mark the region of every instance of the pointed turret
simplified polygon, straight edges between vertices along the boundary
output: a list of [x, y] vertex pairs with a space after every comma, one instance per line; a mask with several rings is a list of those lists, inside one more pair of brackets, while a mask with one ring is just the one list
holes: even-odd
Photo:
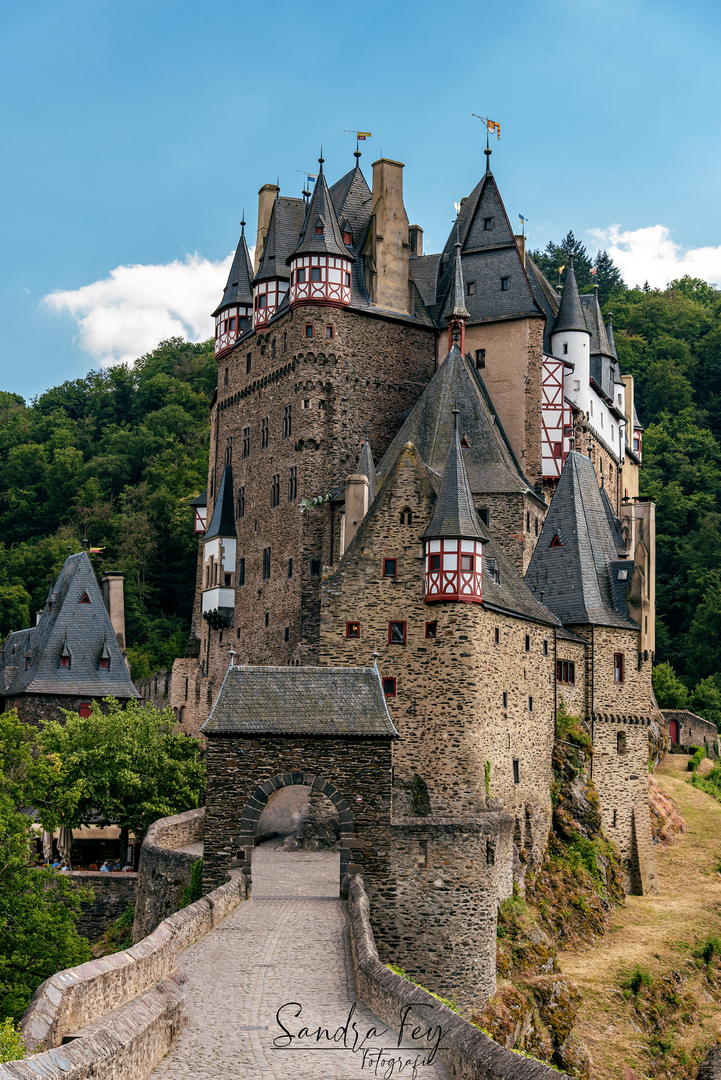
[[254, 327], [258, 329], [266, 326], [283, 302], [289, 287], [290, 273], [287, 266], [287, 258], [296, 247], [303, 225], [306, 207], [302, 199], [286, 197], [277, 194], [271, 210], [262, 253], [254, 282]]
[[606, 332], [612, 357], [616, 360], [618, 360], [618, 356], [615, 343], [615, 339], [612, 321], [612, 313], [609, 312], [608, 319], [606, 325]]
[[563, 288], [559, 310], [555, 321], [553, 330], [554, 334], [567, 331], [579, 331], [585, 333], [589, 332], [584, 316], [573, 264], [573, 257], [571, 256], [569, 265], [565, 272]]
[[448, 344], [449, 352], [452, 348], [455, 341], [463, 355], [465, 353], [465, 325], [469, 315], [464, 299], [464, 286], [461, 259], [461, 244], [457, 238], [454, 249], [453, 269], [450, 286], [441, 317], [447, 322], [449, 335]]
[[358, 473], [366, 476], [369, 482], [368, 493], [368, 506], [372, 503], [377, 493], [378, 482], [377, 475], [369, 442], [366, 438], [361, 451], [358, 464]]
[[433, 516], [423, 535], [425, 551], [425, 599], [427, 603], [443, 601], [482, 602], [482, 545], [486, 541], [473, 502], [458, 432], [458, 409], [453, 409], [454, 429], [445, 464]]
[[590, 347], [591, 335], [585, 318], [571, 256], [570, 264], [566, 270], [560, 304], [551, 335], [551, 346], [553, 355], [572, 364], [574, 368], [566, 367], [565, 386], [566, 396], [584, 413], [589, 412]]
[[233, 620], [235, 597], [236, 531], [234, 509], [232, 464], [227, 463], [217, 493], [209, 525], [203, 540], [204, 554], [202, 602], [201, 609], [203, 618], [215, 628], [231, 625]]
[[580, 298], [585, 319], [590, 335], [590, 359], [589, 363], [590, 377], [605, 396], [614, 400], [615, 371], [616, 367], [598, 299], [598, 286], [595, 286], [592, 293], [584, 295]]
[[212, 314], [215, 319], [215, 356], [217, 357], [233, 346], [240, 336], [251, 324], [253, 300], [252, 282], [253, 271], [245, 236], [245, 220], [241, 220], [241, 234], [221, 302]]
[[351, 246], [345, 244], [323, 169], [322, 153], [319, 159], [320, 169], [308, 207], [299, 243], [286, 261], [290, 267], [290, 305], [311, 304], [346, 306], [351, 301], [351, 279], [352, 267], [355, 257]]

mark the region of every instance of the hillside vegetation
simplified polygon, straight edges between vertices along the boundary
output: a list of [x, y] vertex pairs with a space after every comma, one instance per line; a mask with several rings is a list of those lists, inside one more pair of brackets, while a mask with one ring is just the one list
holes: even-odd
[[[174, 339], [160, 345], [130, 368], [121, 365], [57, 387], [26, 404], [16, 395], [0, 393], [0, 634], [29, 624], [61, 566], [70, 543], [76, 551], [84, 534], [105, 553], [95, 559], [97, 569], [122, 568], [127, 574], [127, 633], [135, 678], [166, 666], [184, 651], [194, 591], [196, 549], [189, 501], [207, 485], [208, 408], [217, 377], [211, 342], [193, 345]], [[644, 428], [641, 492], [657, 501], [657, 662], [655, 685], [661, 706], [692, 708], [721, 723], [721, 291], [702, 281], [685, 277], [664, 290], [626, 288], [612, 262], [600, 251], [595, 260], [605, 314], [612, 312], [622, 370], [635, 376], [638, 413]], [[583, 291], [592, 288], [591, 261], [571, 233], [561, 243], [532, 254], [551, 278], [573, 251]]]

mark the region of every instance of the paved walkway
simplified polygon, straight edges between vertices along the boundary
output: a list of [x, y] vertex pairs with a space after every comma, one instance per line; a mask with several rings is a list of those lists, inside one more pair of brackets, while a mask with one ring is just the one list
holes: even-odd
[[[219, 926], [181, 955], [178, 966], [186, 977], [187, 1023], [174, 1048], [152, 1074], [152, 1080], [362, 1080], [366, 1077], [405, 1078], [415, 1075], [410, 1062], [417, 1061], [418, 1080], [447, 1080], [448, 1074], [440, 1063], [423, 1065], [424, 1051], [404, 1041], [405, 1052], [396, 1048], [397, 1037], [389, 1032], [382, 1038], [366, 1034], [374, 1028], [382, 1032], [385, 1026], [358, 1003], [352, 1019], [367, 1050], [354, 1053], [322, 1038], [294, 1039], [290, 1048], [275, 1014], [286, 1003], [298, 1002], [303, 1011], [296, 1017], [298, 1005], [292, 1005], [281, 1012], [285, 1027], [295, 1036], [304, 1026], [313, 1033], [320, 1027], [333, 1033], [345, 1024], [356, 997], [345, 907], [338, 898], [339, 855], [331, 853], [281, 852], [272, 841], [256, 850], [253, 861], [253, 899], [238, 906]], [[379, 1062], [371, 1047], [385, 1049]]]

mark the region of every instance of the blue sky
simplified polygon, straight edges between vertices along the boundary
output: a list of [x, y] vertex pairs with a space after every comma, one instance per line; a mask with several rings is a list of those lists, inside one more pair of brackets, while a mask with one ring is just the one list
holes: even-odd
[[686, 270], [721, 283], [721, 216], [718, 209], [718, 178], [721, 173], [720, 4], [694, 0], [525, 0], [445, 4], [401, 0], [360, 4], [173, 0], [40, 0], [32, 5], [4, 3], [0, 15], [0, 68], [3, 165], [0, 300], [3, 335], [0, 388], [30, 396], [114, 359], [133, 356], [177, 328], [195, 338], [205, 335], [243, 208], [254, 237], [258, 187], [279, 177], [284, 194], [300, 193], [303, 169], [314, 171], [321, 141], [331, 182], [353, 165], [354, 140], [342, 129], [360, 127], [374, 134], [362, 148], [364, 172], [382, 154], [405, 162], [405, 201], [410, 219], [424, 225], [427, 250], [439, 250], [452, 223], [454, 202], [470, 191], [482, 170], [483, 130], [470, 112], [486, 113], [503, 126], [491, 160], [512, 222], [525, 212], [530, 245], [541, 246], [571, 229], [592, 248], [610, 246], [628, 277], [660, 284]]

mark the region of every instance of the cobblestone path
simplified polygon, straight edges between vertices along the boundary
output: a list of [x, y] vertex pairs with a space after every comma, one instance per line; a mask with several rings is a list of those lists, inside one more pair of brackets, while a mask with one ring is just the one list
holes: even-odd
[[[379, 1065], [377, 1053], [317, 1048], [335, 1044], [308, 1038], [300, 1041], [305, 1048], [273, 1048], [273, 1040], [284, 1034], [276, 1019], [277, 1009], [289, 1002], [299, 1002], [303, 1011], [296, 1017], [297, 1005], [283, 1011], [285, 1026], [295, 1035], [302, 1029], [328, 1028], [331, 1034], [345, 1024], [356, 997], [345, 906], [338, 898], [338, 855], [330, 853], [290, 853], [273, 850], [272, 842], [253, 853], [253, 900], [239, 905], [220, 925], [181, 955], [178, 965], [186, 979], [187, 1023], [172, 1050], [151, 1075], [153, 1080], [363, 1080], [367, 1077], [413, 1078], [412, 1065], [400, 1063], [418, 1059], [417, 1080], [446, 1080], [448, 1074], [439, 1062], [423, 1066], [424, 1052], [405, 1041], [406, 1051], [396, 1049], [397, 1037], [389, 1032], [382, 1038], [368, 1037], [364, 1045], [386, 1050]], [[371, 1028], [383, 1031], [385, 1026], [358, 1003], [353, 1016], [362, 1040]]]

